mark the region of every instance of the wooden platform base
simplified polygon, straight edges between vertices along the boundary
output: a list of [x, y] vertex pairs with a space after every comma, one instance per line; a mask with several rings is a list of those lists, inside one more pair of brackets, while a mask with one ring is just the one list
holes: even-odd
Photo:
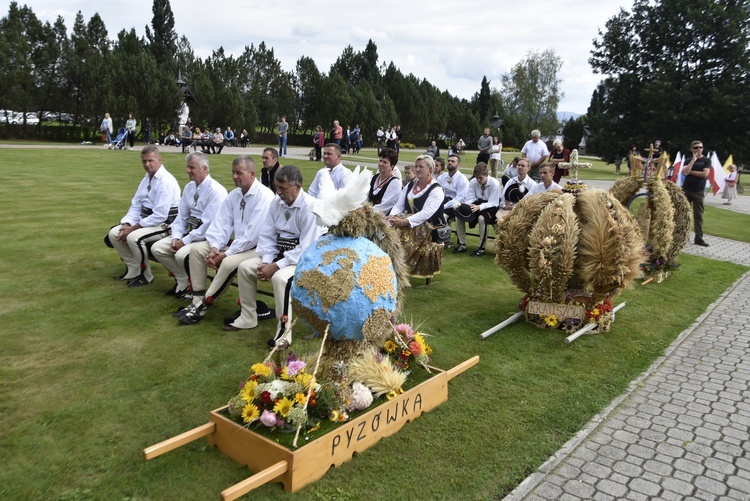
[[246, 465], [256, 473], [245, 480], [221, 492], [221, 500], [233, 500], [268, 482], [281, 482], [286, 491], [293, 492], [323, 477], [330, 467], [339, 465], [351, 459], [354, 453], [362, 452], [380, 440], [397, 432], [407, 423], [448, 400], [448, 381], [478, 363], [480, 358], [476, 356], [446, 371], [439, 370], [435, 376], [390, 401], [372, 409], [326, 434], [295, 450], [288, 449], [238, 424], [224, 416], [221, 408], [210, 412], [209, 423], [143, 450], [144, 459], [149, 460], [205, 436], [209, 444], [218, 447], [221, 452], [238, 463]]

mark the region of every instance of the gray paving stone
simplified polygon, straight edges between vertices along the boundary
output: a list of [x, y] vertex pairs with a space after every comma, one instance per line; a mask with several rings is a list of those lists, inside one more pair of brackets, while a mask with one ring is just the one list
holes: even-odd
[[675, 478], [666, 478], [662, 483], [662, 487], [666, 490], [671, 491], [679, 495], [686, 496], [693, 494], [694, 489], [693, 485], [688, 482], [683, 481]]
[[649, 497], [655, 497], [660, 493], [662, 489], [660, 485], [656, 483], [647, 481], [640, 478], [634, 478], [627, 486], [634, 491], [641, 493]]
[[598, 490], [614, 497], [619, 498], [623, 497], [627, 491], [627, 487], [623, 484], [614, 482], [608, 479], [603, 479], [595, 486]]
[[567, 494], [571, 495], [576, 496], [582, 499], [588, 499], [592, 497], [596, 491], [594, 486], [584, 483], [576, 479], [572, 479], [574, 480], [570, 480], [563, 485], [563, 489]]
[[725, 494], [727, 490], [727, 486], [721, 482], [701, 476], [695, 479], [695, 486], [699, 489], [706, 491], [716, 496], [721, 496]]

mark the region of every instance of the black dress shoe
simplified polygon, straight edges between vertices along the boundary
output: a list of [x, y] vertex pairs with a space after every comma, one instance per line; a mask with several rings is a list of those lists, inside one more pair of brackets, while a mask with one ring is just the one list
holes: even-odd
[[247, 330], [248, 329], [241, 329], [243, 328], [236, 327], [230, 324], [226, 325], [224, 325], [222, 329], [225, 331], [230, 332], [234, 332], [238, 331]]
[[695, 245], [701, 246], [703, 247], [707, 247], [710, 245], [707, 243], [702, 239], [695, 239]]
[[127, 272], [120, 275], [113, 277], [114, 280], [119, 281], [129, 281], [133, 279], [132, 277], [126, 277], [127, 273]]
[[172, 288], [165, 292], [164, 296], [176, 296], [177, 294], [177, 285], [175, 282], [175, 284]]
[[223, 320], [224, 325], [227, 326], [234, 322], [237, 318], [239, 318], [241, 314], [241, 310], [238, 310], [234, 315], [227, 317], [226, 316]]
[[483, 256], [485, 253], [485, 249], [479, 249], [471, 253], [472, 256]]
[[461, 244], [453, 250], [453, 253], [464, 253], [467, 251], [467, 247], [465, 245]]
[[151, 282], [142, 275], [139, 275], [139, 276], [129, 281], [127, 287], [132, 288], [139, 287], [147, 285]]

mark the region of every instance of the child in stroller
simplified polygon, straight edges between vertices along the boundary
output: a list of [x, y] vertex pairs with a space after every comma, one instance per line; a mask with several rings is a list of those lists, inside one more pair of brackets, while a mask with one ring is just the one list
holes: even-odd
[[108, 149], [123, 149], [125, 145], [125, 142], [128, 136], [128, 132], [126, 128], [119, 128], [116, 137], [112, 139], [108, 145]]

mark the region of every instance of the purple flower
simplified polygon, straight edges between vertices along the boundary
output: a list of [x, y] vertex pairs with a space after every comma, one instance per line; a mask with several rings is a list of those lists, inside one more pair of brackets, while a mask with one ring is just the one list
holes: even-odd
[[296, 360], [289, 363], [287, 367], [287, 376], [293, 377], [299, 373], [303, 369], [306, 367], [306, 363], [304, 361]]
[[275, 426], [277, 422], [277, 418], [274, 412], [268, 410], [264, 410], [260, 418], [261, 423], [267, 427], [271, 427]]

